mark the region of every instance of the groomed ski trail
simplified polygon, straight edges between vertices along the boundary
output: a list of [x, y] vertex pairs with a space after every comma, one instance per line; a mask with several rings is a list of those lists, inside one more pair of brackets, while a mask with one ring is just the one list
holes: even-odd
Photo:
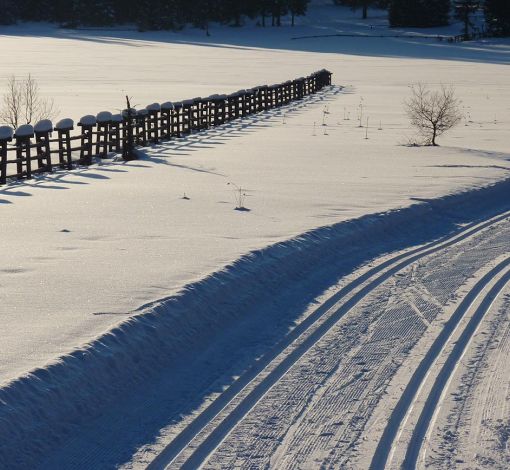
[[178, 435], [156, 458], [147, 468], [151, 469], [178, 468], [188, 469], [201, 468], [232, 431], [268, 392], [288, 371], [308, 351], [335, 325], [354, 307], [379, 286], [403, 269], [407, 268], [420, 259], [457, 244], [482, 232], [500, 222], [509, 218], [509, 211], [480, 223], [473, 223], [463, 228], [453, 235], [413, 250], [400, 254], [385, 261], [370, 270], [344, 287], [325, 302], [270, 351], [258, 360], [256, 364], [240, 377], [186, 427]]
[[[453, 372], [466, 349], [472, 336], [497, 297], [505, 287], [510, 280], [510, 258], [506, 258], [479, 280], [464, 298], [454, 313], [421, 361], [391, 415], [370, 465], [370, 470], [382, 470], [392, 464], [391, 457], [395, 451], [396, 441], [400, 427], [404, 424], [408, 414], [413, 408], [420, 389], [427, 380], [433, 380], [433, 386], [428, 395], [418, 420], [413, 430], [411, 439], [408, 445], [404, 461], [401, 467], [404, 470], [412, 470], [417, 468], [420, 451], [426, 435], [443, 393]], [[462, 320], [472, 312], [472, 316], [454, 345], [439, 373], [435, 378], [429, 375], [432, 367], [448, 343], [452, 342], [452, 336]], [[482, 293], [496, 280], [487, 294]], [[481, 305], [475, 306], [481, 295]]]

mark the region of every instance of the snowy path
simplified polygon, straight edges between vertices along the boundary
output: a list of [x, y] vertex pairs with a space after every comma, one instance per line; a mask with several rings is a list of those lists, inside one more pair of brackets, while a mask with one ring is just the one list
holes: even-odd
[[458, 371], [452, 375], [451, 382], [441, 397], [439, 405], [442, 412], [437, 414], [431, 424], [418, 461], [434, 468], [441, 465], [452, 468], [468, 468], [476, 464], [477, 468], [492, 469], [501, 469], [508, 468], [510, 461], [510, 449], [508, 445], [510, 434], [509, 408], [510, 400], [510, 326], [508, 289], [504, 289], [505, 295], [496, 299], [472, 339], [472, 343], [459, 363]]
[[[407, 417], [405, 413], [410, 411], [417, 405], [416, 395], [422, 389], [425, 380], [433, 380], [433, 384], [428, 394], [417, 422], [414, 427], [404, 460], [401, 466], [405, 469], [412, 469], [417, 468], [420, 449], [425, 439], [431, 422], [439, 410], [438, 406], [443, 392], [447, 385], [474, 332], [497, 297], [505, 287], [510, 279], [510, 272], [507, 268], [510, 264], [510, 259], [506, 258], [488, 273], [470, 290], [428, 351], [413, 376], [391, 416], [372, 462], [371, 469], [383, 469], [388, 459], [388, 452], [392, 456], [395, 451], [396, 442], [392, 442], [391, 451], [388, 444], [395, 435], [397, 429]], [[440, 354], [449, 342], [454, 345], [437, 376], [430, 375], [430, 370]], [[470, 313], [479, 297], [483, 297], [481, 302], [472, 315], [471, 319], [457, 340], [453, 342], [452, 337], [461, 320]], [[496, 282], [487, 294], [483, 293], [495, 278]]]
[[[360, 457], [355, 450], [364, 437], [365, 426], [373, 409], [378, 405], [390, 380], [418, 340], [455, 301], [450, 295], [471, 282], [469, 278], [506, 253], [510, 224], [505, 214], [481, 224], [466, 228], [454, 237], [397, 256], [383, 262], [337, 292], [223, 393], [171, 442], [150, 467], [208, 468], [233, 467], [309, 468], [322, 462], [336, 468]], [[450, 319], [451, 329], [446, 328], [430, 346], [429, 355], [437, 348], [437, 344], [450, 338], [449, 332], [464, 316], [473, 300], [510, 261], [505, 259], [466, 292], [457, 296], [464, 299]], [[507, 271], [495, 285], [500, 287], [506, 283], [509, 275]], [[387, 429], [394, 429], [391, 420]]]

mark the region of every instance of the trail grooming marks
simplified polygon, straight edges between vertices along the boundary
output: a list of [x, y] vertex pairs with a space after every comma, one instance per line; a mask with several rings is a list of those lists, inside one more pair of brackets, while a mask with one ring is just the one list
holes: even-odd
[[151, 470], [164, 469], [179, 462], [179, 468], [192, 469], [200, 468], [235, 427], [257, 403], [286, 373], [304, 354], [308, 351], [347, 313], [376, 288], [393, 275], [421, 258], [458, 243], [509, 217], [510, 211], [481, 222], [470, 224], [454, 234], [413, 250], [398, 255], [374, 267], [347, 285], [327, 300], [241, 376], [188, 425], [177, 436], [151, 463], [147, 468]]
[[475, 303], [483, 292], [494, 280], [498, 279], [496, 283], [484, 297], [458, 339], [436, 378], [414, 430], [408, 447], [402, 468], [406, 470], [415, 469], [422, 444], [432, 418], [443, 391], [451, 374], [466, 348], [477, 327], [491, 306], [495, 299], [510, 280], [510, 258], [506, 258], [480, 279], [464, 298], [429, 349], [408, 383], [391, 415], [375, 452], [369, 470], [384, 470], [387, 466], [395, 449], [398, 432], [411, 409], [423, 384], [427, 380], [428, 374], [434, 363], [451, 339], [453, 334], [463, 318], [471, 311]]

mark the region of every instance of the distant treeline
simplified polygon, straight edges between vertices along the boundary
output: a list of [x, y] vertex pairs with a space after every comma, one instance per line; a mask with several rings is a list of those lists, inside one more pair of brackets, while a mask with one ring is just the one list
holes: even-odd
[[369, 7], [387, 8], [389, 12], [389, 22], [392, 27], [431, 27], [448, 25], [453, 15], [464, 23], [464, 35], [469, 38], [470, 34], [475, 26], [472, 21], [473, 16], [479, 12], [485, 12], [486, 29], [492, 34], [498, 36], [510, 36], [510, 0], [333, 0], [334, 4], [349, 6], [355, 10], [361, 10], [363, 18], [367, 18]]
[[[234, 26], [241, 26], [246, 18], [257, 19], [261, 26], [281, 26], [283, 17], [289, 15], [292, 26], [296, 16], [306, 15], [310, 0], [0, 0], [0, 24], [7, 24], [19, 21], [45, 21], [54, 22], [68, 27], [91, 26], [106, 26], [129, 23], [138, 25], [140, 30], [179, 29], [188, 24], [203, 28], [208, 31], [209, 22], [217, 22]], [[449, 23], [454, 15], [464, 23], [465, 36], [475, 26], [470, 22], [474, 14], [481, 11], [485, 13], [487, 29], [491, 34], [501, 36], [510, 35], [510, 0], [330, 0], [334, 4], [348, 6], [356, 10], [361, 10], [363, 18], [368, 18], [369, 8], [388, 8], [390, 25], [394, 27], [429, 27], [445, 25]]]
[[20, 21], [45, 21], [54, 22], [71, 27], [84, 26], [105, 26], [128, 23], [136, 23], [141, 30], [179, 29], [188, 23], [206, 29], [212, 21], [241, 27], [244, 17], [254, 18], [259, 17], [261, 25], [281, 26], [283, 16], [290, 15], [293, 23], [296, 16], [306, 15], [309, 0], [0, 0], [0, 22], [5, 24]]

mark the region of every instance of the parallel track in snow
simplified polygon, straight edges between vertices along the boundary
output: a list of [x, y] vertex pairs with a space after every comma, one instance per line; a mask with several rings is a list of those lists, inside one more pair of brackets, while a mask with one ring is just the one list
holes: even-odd
[[[447, 386], [450, 378], [467, 348], [480, 323], [488, 312], [496, 299], [501, 293], [510, 281], [510, 270], [507, 270], [492, 288], [484, 298], [482, 302], [476, 310], [460, 337], [455, 344], [452, 351], [435, 380], [434, 384], [426, 401], [425, 406], [419, 418], [408, 446], [403, 466], [404, 469], [415, 469], [425, 437], [433, 420], [433, 416]], [[503, 265], [501, 269], [506, 268], [509, 264], [507, 259], [497, 267]]]
[[[426, 400], [407, 447], [402, 469], [407, 470], [413, 470], [417, 468], [417, 461], [426, 435], [441, 398], [449, 380], [478, 326], [498, 296], [510, 280], [510, 258], [506, 258], [492, 269], [476, 283], [463, 299], [438, 336], [430, 347], [408, 383], [390, 417], [378, 445], [370, 466], [370, 470], [384, 470], [390, 462], [398, 443], [398, 434], [415, 404], [420, 390], [426, 381], [431, 378], [429, 372], [444, 349], [452, 341], [452, 337], [464, 317], [472, 312], [471, 317], [453, 347], [438, 374], [433, 378], [434, 382]], [[486, 294], [482, 294], [495, 280], [496, 282]], [[482, 297], [480, 304], [476, 307], [476, 302]]]
[[510, 211], [462, 228], [454, 234], [421, 247], [395, 256], [372, 268], [362, 275], [345, 286], [322, 304], [242, 375], [222, 393], [168, 444], [147, 468], [151, 470], [165, 469], [169, 467], [187, 469], [200, 468], [220, 444], [268, 391], [285, 375], [287, 371], [354, 307], [375, 289], [395, 274], [420, 259], [443, 249], [450, 247], [475, 235], [510, 216]]

